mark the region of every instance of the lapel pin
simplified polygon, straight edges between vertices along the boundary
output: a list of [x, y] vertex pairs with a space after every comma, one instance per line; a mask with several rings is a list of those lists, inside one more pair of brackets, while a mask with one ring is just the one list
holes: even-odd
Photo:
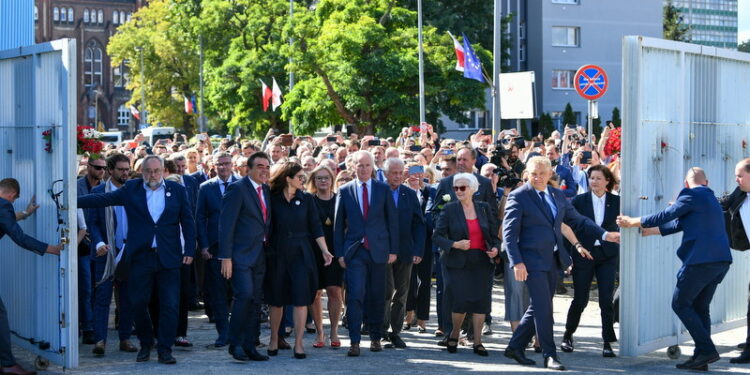
[[166, 197], [171, 197], [171, 192], [167, 192], [166, 195]]
[[295, 205], [299, 206], [300, 205], [300, 201], [298, 200], [296, 200], [295, 203]]

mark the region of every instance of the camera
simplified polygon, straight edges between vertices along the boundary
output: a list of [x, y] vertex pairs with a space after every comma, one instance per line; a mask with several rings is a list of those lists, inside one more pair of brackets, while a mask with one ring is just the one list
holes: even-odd
[[498, 186], [505, 188], [515, 188], [522, 180], [515, 175], [512, 171], [507, 169], [503, 167], [498, 167], [493, 170], [493, 173], [497, 174], [499, 178], [498, 182]]
[[495, 165], [501, 165], [501, 159], [509, 157], [510, 151], [501, 146], [498, 146], [492, 151], [490, 159], [490, 163], [494, 164]]

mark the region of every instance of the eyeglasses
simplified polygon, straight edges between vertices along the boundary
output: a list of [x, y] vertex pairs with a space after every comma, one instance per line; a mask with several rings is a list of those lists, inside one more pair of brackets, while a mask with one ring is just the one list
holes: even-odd
[[315, 179], [317, 181], [329, 181], [330, 179], [330, 177], [328, 176], [316, 176]]
[[222, 163], [218, 163], [214, 165], [224, 167], [230, 166], [233, 164], [230, 162], [224, 162]]
[[89, 165], [91, 167], [98, 171], [104, 170], [107, 167], [105, 166]]
[[304, 183], [307, 179], [307, 177], [303, 174], [301, 174], [294, 177], [300, 180], [300, 181]]
[[464, 192], [469, 187], [465, 185], [462, 186], [453, 186], [454, 191], [458, 192], [459, 191]]

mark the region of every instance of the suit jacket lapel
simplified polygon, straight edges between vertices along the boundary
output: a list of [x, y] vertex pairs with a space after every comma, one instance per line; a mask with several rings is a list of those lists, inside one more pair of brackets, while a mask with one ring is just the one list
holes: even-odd
[[602, 225], [611, 221], [614, 221], [613, 215], [617, 215], [616, 211], [612, 209], [613, 205], [613, 196], [611, 193], [607, 192], [606, 194], [605, 192], [605, 204]]
[[348, 192], [351, 196], [352, 197], [352, 201], [355, 202], [356, 207], [356, 211], [363, 222], [365, 221], [362, 211], [361, 206], [362, 208], [361, 203], [359, 199], [358, 192], [358, 184], [355, 179], [349, 187]]
[[262, 209], [257, 192], [254, 187], [253, 183], [250, 181], [249, 177], [246, 177], [245, 183], [249, 190], [250, 199], [254, 202], [260, 214], [261, 222], [262, 220]]
[[538, 207], [551, 224], [554, 223], [553, 218], [549, 216], [547, 208], [542, 205], [544, 204], [541, 200], [541, 198], [533, 186], [529, 185], [527, 192], [529, 197]]
[[[592, 221], [595, 221], [595, 211], [593, 205], [593, 192], [587, 192], [585, 196], [584, 197], [585, 203], [584, 201], [584, 206], [582, 214], [592, 219]], [[606, 208], [605, 210], [605, 216], [606, 214]]]
[[151, 223], [154, 223], [153, 219], [150, 213], [148, 206], [147, 196], [146, 191], [143, 185], [143, 183], [146, 181], [142, 181], [137, 187], [138, 191], [137, 190], [138, 198], [138, 202], [142, 203], [142, 207], [145, 211], [145, 215]]
[[460, 203], [459, 203], [454, 206], [455, 213], [453, 213], [454, 217], [458, 220], [456, 223], [457, 227], [461, 230], [460, 236], [457, 238], [462, 238], [469, 239], [469, 233], [465, 215], [462, 207]]

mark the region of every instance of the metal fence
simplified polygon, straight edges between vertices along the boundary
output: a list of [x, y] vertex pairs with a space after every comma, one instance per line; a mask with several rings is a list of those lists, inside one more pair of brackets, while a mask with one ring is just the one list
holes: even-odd
[[[622, 212], [630, 216], [639, 216], [664, 209], [679, 193], [687, 169], [695, 165], [708, 171], [709, 187], [719, 196], [734, 190], [734, 166], [740, 160], [750, 156], [747, 146], [750, 136], [750, 55], [723, 49], [635, 36], [623, 39], [623, 91]], [[676, 345], [690, 338], [671, 309], [671, 295], [676, 282], [676, 273], [681, 264], [675, 253], [681, 239], [680, 235], [641, 238], [635, 230], [623, 230], [621, 250], [621, 354], [631, 356], [643, 354], [661, 348]], [[744, 324], [747, 305], [747, 286], [750, 279], [750, 252], [732, 252], [734, 262], [714, 298], [711, 308], [713, 331], [717, 332]]]
[[[0, 176], [17, 178], [21, 185], [21, 197], [15, 204], [16, 211], [23, 209], [34, 194], [40, 207], [36, 214], [20, 223], [26, 233], [48, 243], [58, 243], [63, 235], [75, 243], [75, 230], [69, 234], [65, 232], [69, 223], [75, 229], [75, 151], [76, 81], [75, 40], [67, 39], [32, 46], [0, 51], [0, 168]], [[8, 310], [11, 329], [15, 332], [14, 343], [45, 358], [69, 368], [78, 365], [77, 325], [77, 257], [75, 246], [66, 247], [60, 257], [46, 255], [42, 257], [17, 247], [11, 240], [6, 237], [0, 240], [0, 293]], [[61, 202], [65, 209], [61, 211], [63, 226], [58, 226], [58, 212], [48, 189], [55, 191], [62, 190]], [[50, 128], [53, 134], [51, 152], [46, 151], [42, 133]]]
[[0, 50], [8, 49], [34, 44], [34, 1], [28, 0], [2, 0], [0, 3]]

